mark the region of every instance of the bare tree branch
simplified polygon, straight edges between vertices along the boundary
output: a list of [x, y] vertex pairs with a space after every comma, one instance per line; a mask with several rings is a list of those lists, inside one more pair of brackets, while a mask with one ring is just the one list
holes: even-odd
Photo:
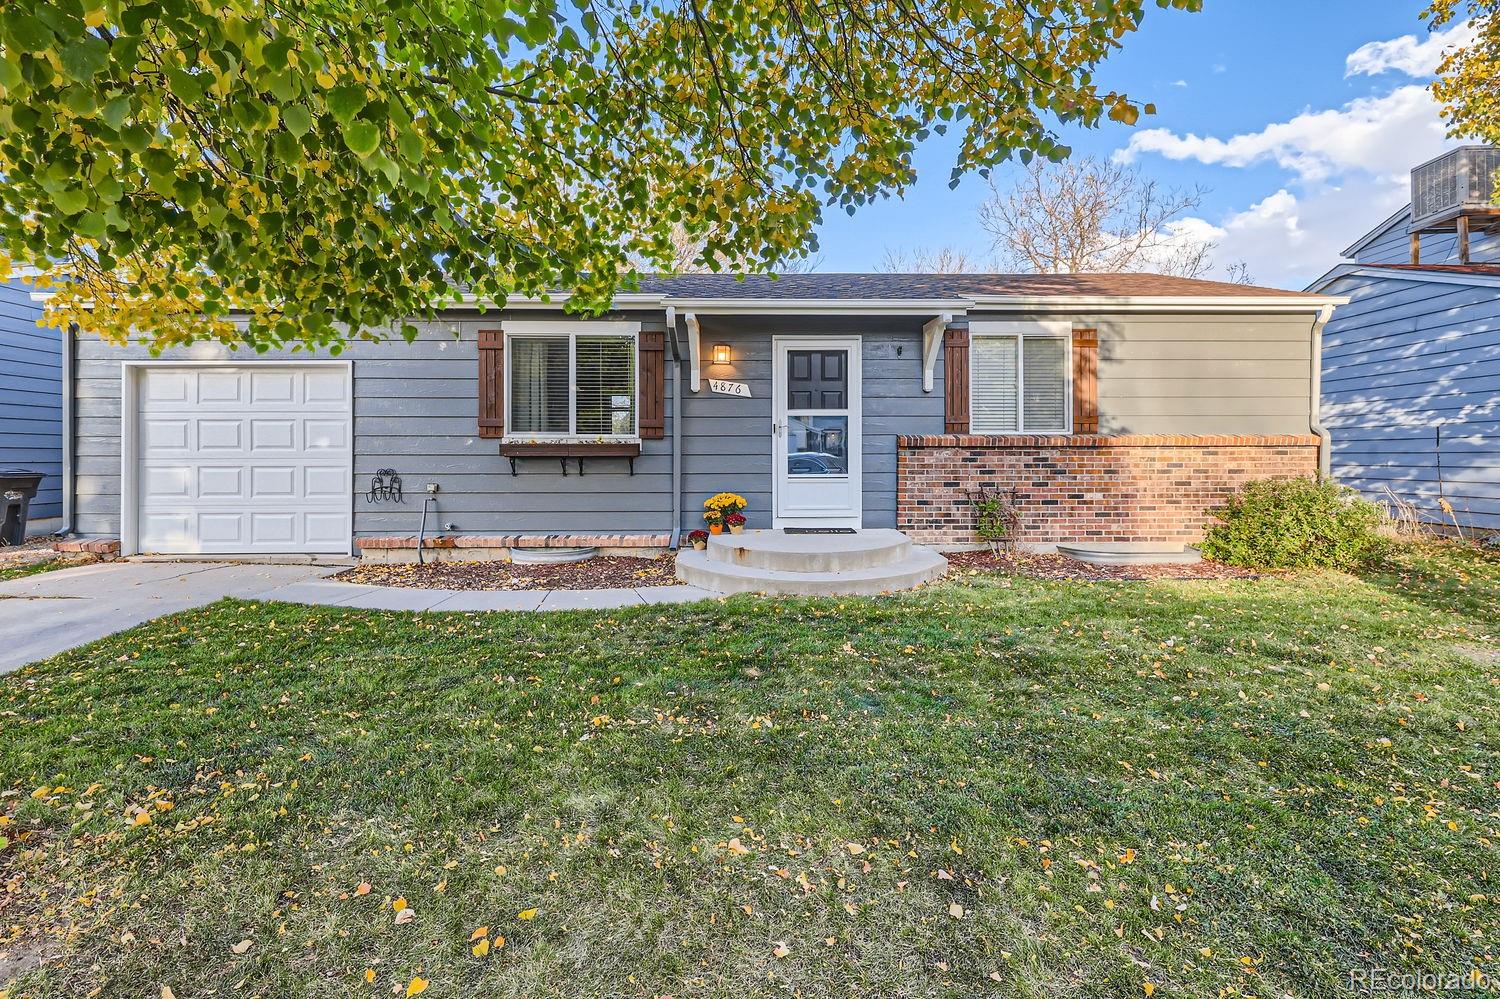
[[979, 208], [978, 223], [992, 238], [995, 252], [1006, 265], [1019, 270], [1047, 273], [1101, 272], [1139, 270], [1197, 278], [1209, 271], [1214, 243], [1186, 232], [1182, 224], [1199, 207], [1206, 192], [1203, 188], [1166, 189], [1135, 168], [1088, 157], [1056, 164], [1037, 158], [1011, 188], [1003, 191], [991, 176], [991, 195]]

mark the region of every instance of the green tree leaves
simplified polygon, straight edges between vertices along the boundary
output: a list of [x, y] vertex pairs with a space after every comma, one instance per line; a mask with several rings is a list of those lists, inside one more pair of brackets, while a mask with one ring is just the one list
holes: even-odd
[[[428, 315], [463, 292], [493, 301], [569, 288], [577, 308], [600, 308], [642, 268], [669, 269], [681, 235], [702, 246], [700, 265], [761, 271], [814, 249], [813, 230], [825, 209], [853, 211], [914, 181], [913, 150], [932, 130], [961, 135], [955, 178], [1017, 155], [1056, 158], [1066, 153], [1051, 130], [1059, 123], [1133, 122], [1144, 109], [1124, 95], [1099, 89], [1094, 70], [1141, 21], [1145, 0], [1054, 0], [1021, 8], [1009, 0], [599, 0], [500, 0], [434, 6], [401, 0], [188, 3], [124, 0], [6, 0], [0, 25], [0, 253], [64, 277], [49, 308], [53, 321], [76, 320], [119, 341], [136, 332], [160, 348], [210, 336], [259, 348], [291, 343], [322, 350]], [[1200, 0], [1157, 0], [1159, 6], [1195, 8]]]

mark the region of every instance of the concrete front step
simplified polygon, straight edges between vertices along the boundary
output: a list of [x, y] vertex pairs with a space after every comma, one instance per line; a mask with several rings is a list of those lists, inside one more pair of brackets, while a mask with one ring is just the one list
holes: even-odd
[[842, 572], [901, 564], [913, 549], [910, 539], [900, 531], [888, 529], [867, 529], [854, 534], [790, 534], [777, 530], [757, 530], [710, 536], [706, 555], [711, 562], [736, 566], [788, 572]]
[[873, 595], [891, 591], [909, 589], [941, 578], [948, 570], [947, 560], [930, 549], [909, 545], [906, 555], [895, 563], [835, 571], [792, 571], [722, 562], [712, 559], [708, 551], [684, 550], [677, 555], [676, 570], [678, 578], [692, 585], [724, 593], [742, 593], [757, 592], [792, 595]]
[[1092, 564], [1109, 565], [1197, 564], [1202, 560], [1201, 552], [1194, 548], [1179, 544], [1160, 542], [1081, 542], [1057, 545], [1057, 550], [1060, 554]]

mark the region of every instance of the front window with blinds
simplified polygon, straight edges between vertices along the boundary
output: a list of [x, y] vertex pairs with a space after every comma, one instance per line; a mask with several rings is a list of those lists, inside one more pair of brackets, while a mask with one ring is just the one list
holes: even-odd
[[637, 435], [636, 342], [634, 335], [575, 333], [508, 335], [507, 342], [508, 393], [507, 434], [518, 437], [539, 438], [632, 438]]
[[1067, 335], [1018, 333], [971, 335], [970, 429], [977, 434], [1020, 433], [1069, 433], [1069, 341]]

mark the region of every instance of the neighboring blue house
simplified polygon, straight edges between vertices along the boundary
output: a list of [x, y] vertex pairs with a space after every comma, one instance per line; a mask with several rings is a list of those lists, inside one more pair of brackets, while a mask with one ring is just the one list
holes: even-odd
[[62, 515], [62, 368], [61, 339], [58, 330], [36, 326], [42, 309], [32, 300], [30, 287], [20, 282], [0, 283], [0, 468], [22, 468], [46, 474], [37, 497], [30, 506], [28, 527], [31, 533], [42, 533], [59, 528]]
[[1422, 520], [1485, 531], [1500, 530], [1500, 207], [1493, 203], [1493, 178], [1500, 165], [1500, 149], [1468, 145], [1413, 169], [1412, 204], [1391, 216], [1344, 251], [1347, 259], [1312, 284], [1308, 290], [1350, 297], [1324, 329], [1322, 359], [1322, 414], [1332, 438], [1333, 476], [1377, 500], [1389, 502], [1391, 494], [1414, 505]]

